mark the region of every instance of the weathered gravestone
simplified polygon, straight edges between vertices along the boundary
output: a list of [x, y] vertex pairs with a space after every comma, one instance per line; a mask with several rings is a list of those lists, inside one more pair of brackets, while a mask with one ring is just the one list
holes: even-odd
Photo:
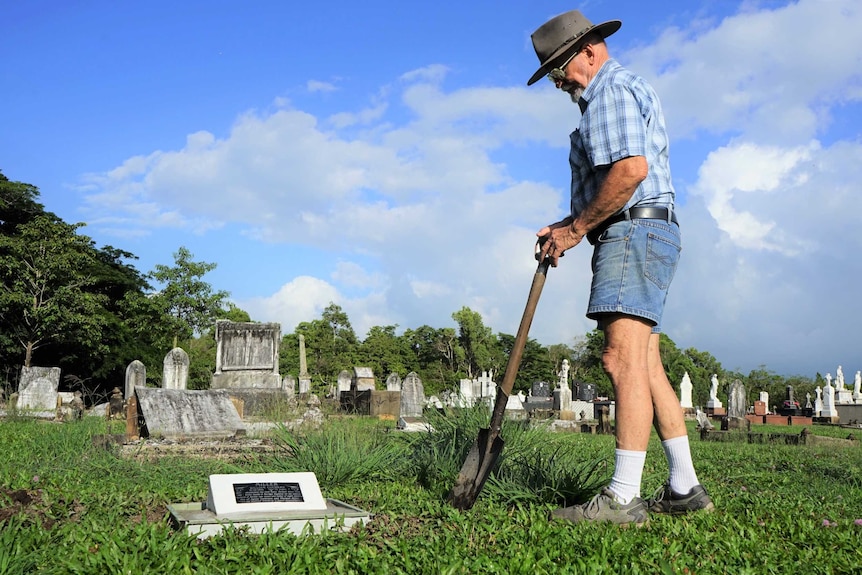
[[246, 429], [227, 390], [188, 390], [145, 388], [138, 387], [135, 391], [138, 401], [139, 409], [145, 421], [145, 432], [150, 436], [170, 438], [224, 438], [245, 434]]
[[361, 392], [361, 391], [376, 390], [375, 378], [371, 367], [355, 366], [352, 381], [352, 389]]
[[61, 371], [59, 367], [22, 367], [19, 381], [17, 405], [18, 410], [26, 411], [28, 415], [41, 418], [54, 418], [57, 410], [59, 381]]
[[288, 374], [288, 375], [284, 377], [282, 383], [282, 387], [285, 392], [288, 399], [292, 399], [295, 398], [296, 392], [296, 379], [292, 375]]
[[280, 323], [234, 322], [220, 319], [216, 324], [215, 335], [217, 344], [216, 349], [216, 366], [211, 385], [211, 389], [247, 389], [251, 388], [280, 389], [282, 381], [278, 371], [278, 350], [281, 337]]
[[146, 369], [143, 363], [138, 360], [134, 360], [126, 367], [125, 378], [125, 391], [124, 398], [127, 399], [133, 395], [136, 387], [146, 387]]
[[729, 388], [728, 395], [727, 420], [729, 429], [739, 429], [745, 427], [746, 423], [745, 417], [747, 409], [746, 391], [744, 385], [740, 380], [736, 379], [731, 384]]
[[386, 380], [386, 391], [402, 391], [402, 381], [400, 377], [397, 373], [391, 373]]
[[162, 388], [166, 389], [181, 390], [187, 389], [190, 360], [188, 354], [181, 348], [174, 348], [164, 358], [163, 365]]
[[425, 403], [424, 387], [420, 378], [415, 372], [411, 372], [406, 377], [401, 386], [401, 394], [400, 417], [422, 417]]
[[351, 390], [352, 376], [351, 372], [347, 370], [343, 370], [338, 374], [337, 381], [337, 387], [336, 396], [340, 401], [341, 393], [344, 392], [348, 392]]

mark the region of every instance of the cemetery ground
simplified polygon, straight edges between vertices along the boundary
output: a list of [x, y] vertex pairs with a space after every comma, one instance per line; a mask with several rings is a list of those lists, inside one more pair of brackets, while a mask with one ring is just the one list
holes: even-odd
[[[431, 417], [435, 433], [396, 432], [393, 422], [360, 417], [329, 417], [321, 428], [279, 429], [261, 443], [266, 449], [222, 449], [209, 445], [158, 454], [104, 440], [121, 426], [95, 417], [62, 424], [13, 418], [0, 421], [0, 574], [202, 573], [511, 574], [578, 573], [860, 573], [862, 561], [862, 430], [814, 425], [814, 434], [856, 440], [842, 444], [792, 445], [702, 441], [693, 426], [688, 429], [699, 476], [715, 500], [716, 512], [679, 517], [654, 516], [643, 528], [622, 528], [607, 524], [574, 525], [548, 521], [548, 511], [565, 500], [586, 499], [610, 478], [614, 437], [579, 433], [552, 433], [510, 421], [502, 428], [506, 444], [498, 473], [491, 478], [471, 511], [457, 511], [444, 500], [486, 414], [465, 411], [447, 418]], [[202, 541], [172, 524], [166, 505], [206, 499], [208, 474], [315, 471], [324, 495], [371, 512], [371, 521], [343, 532], [334, 531], [298, 536], [284, 532], [254, 536], [235, 529]], [[656, 435], [651, 440], [644, 476], [644, 497], [660, 487], [668, 472]], [[799, 434], [802, 428], [758, 427], [758, 431]]]

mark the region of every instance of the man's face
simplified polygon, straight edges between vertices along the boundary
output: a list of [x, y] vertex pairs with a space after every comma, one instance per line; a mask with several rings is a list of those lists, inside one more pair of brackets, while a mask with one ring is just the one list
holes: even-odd
[[582, 48], [568, 61], [567, 61], [563, 67], [555, 70], [548, 77], [554, 82], [556, 87], [569, 94], [572, 102], [577, 103], [581, 97], [586, 87], [587, 79], [585, 64], [579, 56], [586, 51]]

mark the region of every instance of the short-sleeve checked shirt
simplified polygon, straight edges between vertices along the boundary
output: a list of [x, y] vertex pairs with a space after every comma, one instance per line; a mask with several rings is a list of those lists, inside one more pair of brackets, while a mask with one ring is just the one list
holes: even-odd
[[624, 68], [613, 59], [608, 59], [585, 90], [579, 103], [582, 113], [579, 128], [571, 134], [570, 162], [572, 171], [571, 196], [571, 209], [573, 218], [581, 213], [597, 193], [612, 163], [628, 157], [644, 156], [648, 164], [648, 176], [638, 186], [624, 209], [636, 206], [673, 206], [675, 193], [672, 185], [669, 161], [667, 133], [660, 102], [654, 90], [645, 80]]

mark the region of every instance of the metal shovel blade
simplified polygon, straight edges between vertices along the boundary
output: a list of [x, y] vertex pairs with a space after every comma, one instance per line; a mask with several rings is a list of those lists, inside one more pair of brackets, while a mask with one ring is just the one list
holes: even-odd
[[504, 442], [500, 435], [503, 418], [508, 398], [512, 390], [525, 346], [529, 329], [545, 280], [549, 264], [546, 258], [538, 266], [533, 281], [527, 303], [507, 365], [503, 380], [498, 390], [489, 428], [480, 429], [476, 440], [467, 455], [455, 483], [447, 499], [456, 508], [462, 510], [471, 509], [502, 451]]

